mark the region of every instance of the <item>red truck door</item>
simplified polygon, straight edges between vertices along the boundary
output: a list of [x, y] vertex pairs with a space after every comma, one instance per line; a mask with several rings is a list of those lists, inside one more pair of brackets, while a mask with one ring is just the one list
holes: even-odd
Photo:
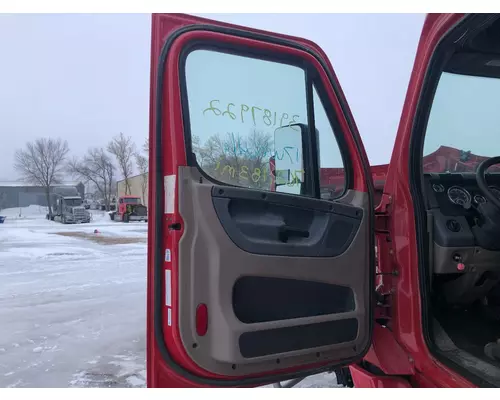
[[[360, 360], [371, 344], [374, 283], [374, 212], [372, 181], [368, 160], [348, 106], [326, 54], [315, 44], [307, 40], [233, 26], [186, 15], [153, 15], [152, 34], [150, 149], [150, 208], [148, 267], [147, 375], [148, 387], [257, 386], [318, 373]], [[345, 168], [334, 198], [321, 198], [320, 168]], [[274, 155], [280, 184], [271, 190], [269, 160]]]

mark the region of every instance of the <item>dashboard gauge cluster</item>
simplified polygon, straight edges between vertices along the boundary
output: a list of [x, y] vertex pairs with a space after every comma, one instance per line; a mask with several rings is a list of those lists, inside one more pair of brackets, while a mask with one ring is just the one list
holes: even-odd
[[437, 193], [441, 193], [445, 191], [445, 189], [443, 185], [441, 184], [433, 184], [432, 186], [433, 190]]
[[[468, 190], [460, 186], [456, 185], [448, 188], [446, 192], [449, 201], [454, 204], [460, 206], [465, 207], [473, 202], [477, 205], [482, 204], [487, 202], [486, 198], [481, 194], [476, 194], [472, 195]], [[445, 192], [445, 187], [441, 184], [433, 184], [432, 187], [433, 191], [437, 193], [441, 193]], [[490, 191], [500, 200], [500, 188], [495, 186], [489, 186]]]
[[485, 197], [479, 194], [476, 194], [474, 197], [474, 202], [479, 205], [480, 204], [486, 203], [486, 201]]
[[444, 174], [424, 174], [424, 185], [427, 196], [426, 201], [428, 208], [432, 210], [439, 209], [440, 213], [447, 217], [466, 217], [473, 223], [480, 213], [482, 213], [484, 207], [488, 208], [492, 195], [500, 201], [500, 173], [496, 174], [489, 174], [486, 181], [489, 189], [489, 193], [485, 193], [479, 188], [476, 175], [475, 173], [448, 173]]
[[448, 199], [454, 204], [459, 205], [463, 207], [471, 204], [471, 195], [465, 188], [458, 186], [452, 186], [448, 189], [447, 193]]

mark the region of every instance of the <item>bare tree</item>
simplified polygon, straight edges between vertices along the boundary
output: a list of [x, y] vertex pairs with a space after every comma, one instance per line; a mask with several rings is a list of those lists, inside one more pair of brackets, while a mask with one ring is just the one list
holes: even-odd
[[[204, 166], [205, 156], [206, 156], [205, 151], [204, 153], [205, 149], [201, 144], [201, 140], [199, 136], [195, 135], [193, 135], [191, 139], [192, 155], [193, 153], [195, 157], [198, 164], [202, 167]], [[208, 140], [207, 143], [208, 145]]]
[[[143, 145], [142, 146], [142, 154], [139, 150], [137, 153], [138, 154], [145, 158], [146, 166], [146, 168], [149, 168], [149, 138], [146, 138], [146, 139]], [[136, 159], [136, 165], [137, 163], [137, 157]]]
[[133, 157], [135, 153], [135, 145], [130, 136], [126, 137], [121, 131], [120, 134], [114, 137], [108, 144], [107, 149], [115, 158], [119, 169], [125, 181], [125, 194], [131, 195], [131, 190], [129, 180], [133, 173]]
[[44, 188], [49, 212], [49, 217], [52, 217], [52, 209], [50, 200], [51, 186], [60, 182], [63, 176], [63, 172], [64, 162], [69, 151], [68, 142], [61, 139], [41, 138], [27, 143], [24, 149], [17, 150], [15, 154], [15, 162], [14, 166], [21, 176], [24, 181], [40, 186]]
[[111, 199], [115, 191], [113, 189], [116, 184], [115, 175], [115, 167], [112, 162], [111, 157], [101, 148], [90, 148], [84, 156], [80, 159], [75, 158], [68, 163], [68, 168], [71, 173], [76, 176], [84, 182], [84, 184], [93, 183], [105, 202], [106, 211], [110, 209]]
[[145, 195], [148, 189], [148, 158], [142, 155], [137, 153], [135, 156], [136, 160], [136, 164], [138, 169], [141, 176], [141, 181], [142, 201], [144, 205], [146, 203], [145, 196]]
[[269, 188], [270, 180], [269, 158], [273, 153], [271, 135], [262, 131], [254, 130], [247, 135], [228, 133], [224, 136], [217, 134], [208, 138], [204, 145], [201, 145], [199, 137], [194, 136], [192, 142], [193, 152], [199, 165], [211, 176], [222, 181], [236, 185], [241, 185], [256, 188]]

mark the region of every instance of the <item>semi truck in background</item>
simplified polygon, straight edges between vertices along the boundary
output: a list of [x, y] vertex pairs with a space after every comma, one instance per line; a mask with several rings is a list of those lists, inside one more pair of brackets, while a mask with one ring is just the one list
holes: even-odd
[[83, 201], [76, 187], [54, 187], [50, 197], [50, 201], [52, 208], [52, 217], [47, 213], [46, 218], [65, 224], [72, 223], [89, 223], [91, 219], [91, 214], [84, 208]]
[[117, 222], [123, 222], [127, 223], [133, 221], [147, 222], [148, 219], [147, 208], [146, 206], [142, 204], [140, 196], [123, 196], [119, 197], [118, 204], [118, 208], [113, 211], [109, 213], [110, 219]]

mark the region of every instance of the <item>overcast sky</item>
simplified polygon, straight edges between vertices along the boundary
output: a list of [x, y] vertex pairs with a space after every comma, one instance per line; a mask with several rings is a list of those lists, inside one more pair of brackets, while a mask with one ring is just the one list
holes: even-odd
[[[133, 137], [137, 144], [142, 144], [148, 134], [150, 42], [150, 15], [143, 14], [127, 15], [67, 15], [0, 15], [0, 91], [0, 180], [16, 180], [16, 174], [12, 166], [14, 152], [28, 141], [45, 136], [61, 137], [68, 141], [73, 155], [82, 155], [89, 146], [104, 146], [111, 137], [121, 131]], [[323, 48], [332, 62], [354, 115], [372, 164], [385, 163], [389, 161], [419, 37], [425, 15], [419, 14], [304, 14], [211, 14], [203, 16], [237, 24], [304, 37], [313, 40]]]

